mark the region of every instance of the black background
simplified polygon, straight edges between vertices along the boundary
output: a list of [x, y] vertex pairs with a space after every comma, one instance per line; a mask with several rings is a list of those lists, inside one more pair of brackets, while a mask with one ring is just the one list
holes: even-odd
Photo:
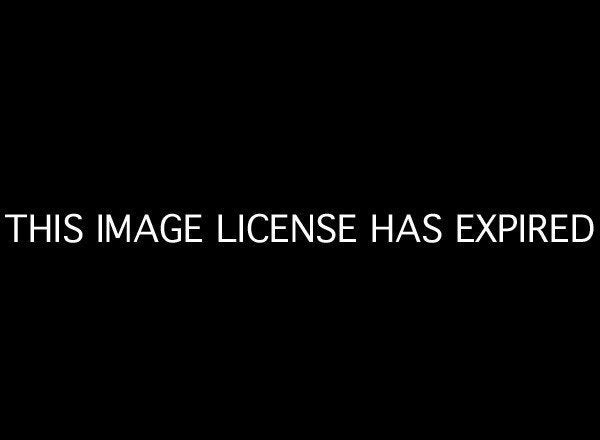
[[[515, 422], [532, 421], [531, 427], [573, 428], [573, 413], [582, 421], [588, 412], [585, 398], [593, 392], [593, 342], [597, 335], [594, 275], [597, 241], [586, 245], [518, 246], [461, 246], [455, 243], [453, 219], [457, 213], [585, 213], [597, 219], [593, 154], [597, 94], [591, 30], [580, 17], [549, 20], [539, 15], [451, 11], [310, 14], [237, 10], [218, 15], [211, 11], [153, 15], [120, 13], [100, 20], [99, 12], [63, 22], [29, 12], [7, 34], [3, 63], [3, 109], [2, 212], [42, 213], [151, 212], [201, 213], [209, 218], [219, 212], [355, 212], [361, 214], [361, 244], [318, 247], [271, 246], [259, 248], [178, 247], [14, 246], [3, 240], [3, 324], [11, 413], [22, 416], [37, 408], [53, 426], [82, 420], [88, 426], [108, 427], [114, 421], [133, 420], [135, 426], [174, 430], [187, 421], [203, 426], [207, 419], [226, 429], [273, 428], [281, 422], [288, 433], [328, 420], [331, 430], [401, 428], [407, 419], [427, 430], [473, 428], [481, 421], [488, 430], [511, 429]], [[447, 222], [444, 241], [438, 246], [371, 247], [365, 221], [373, 213], [440, 213]]]

